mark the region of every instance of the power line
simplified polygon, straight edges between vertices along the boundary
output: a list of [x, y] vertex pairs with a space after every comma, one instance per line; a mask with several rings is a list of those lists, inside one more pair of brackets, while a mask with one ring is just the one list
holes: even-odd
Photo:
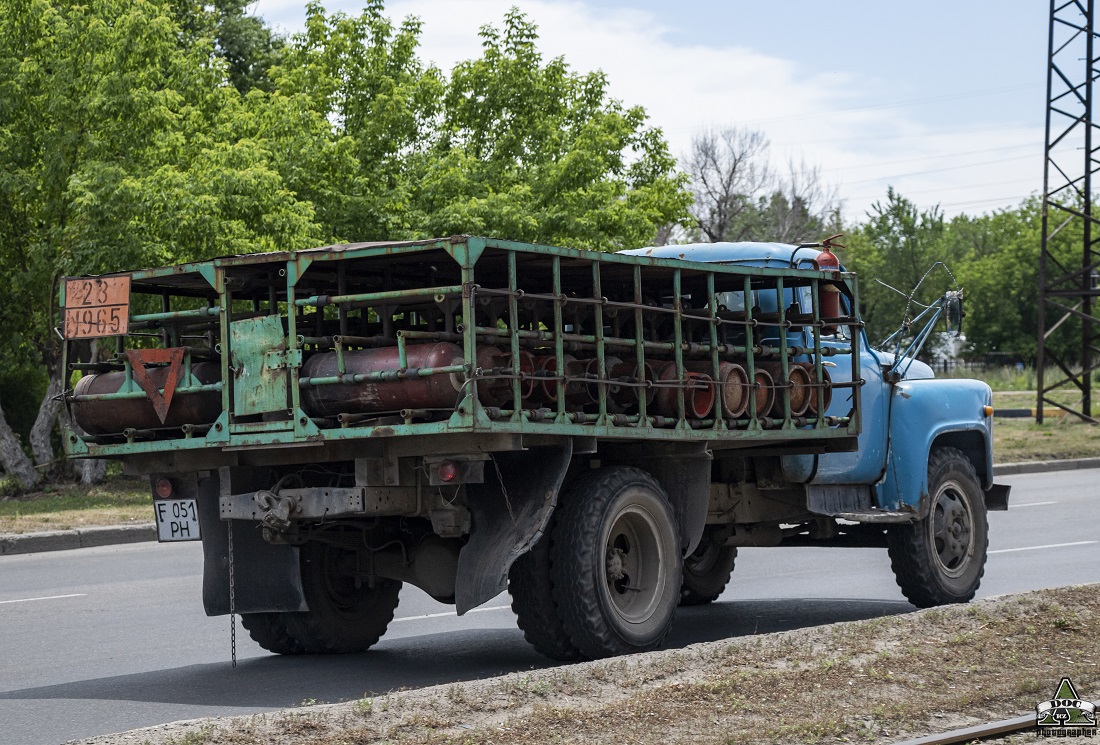
[[993, 160], [947, 167], [897, 174], [846, 182], [842, 185], [847, 186], [864, 183], [873, 183], [919, 175], [949, 171], [996, 164], [1035, 157], [1031, 154], [1018, 156]]
[[822, 172], [843, 171], [851, 170], [855, 168], [866, 168], [926, 160], [931, 160], [976, 154], [1035, 147], [1035, 143], [1024, 144], [951, 153], [922, 156], [892, 161], [881, 161], [860, 165], [823, 169]]
[[896, 108], [902, 108], [919, 104], [953, 100], [976, 96], [984, 96], [1038, 87], [1041, 83], [1028, 83], [1004, 87], [954, 93], [938, 96], [904, 100], [890, 103], [874, 104], [803, 113], [752, 120], [743, 120], [740, 124], [756, 124], [794, 120], [810, 117], [818, 117], [847, 112]]
[[801, 145], [836, 144], [852, 142], [881, 141], [915, 139], [948, 134], [969, 133], [987, 131], [1003, 132], [1003, 128], [992, 127], [987, 124], [967, 127], [932, 130], [927, 130], [919, 133], [903, 132], [894, 132], [876, 135], [857, 136], [815, 140], [800, 140], [796, 142], [783, 142], [771, 143], [776, 147], [792, 147]]
[[971, 200], [959, 202], [947, 203], [943, 203], [939, 205], [941, 208], [991, 203], [998, 202], [1018, 202], [1030, 196], [1030, 194], [1007, 197], [976, 200]]
[[[927, 189], [911, 191], [907, 190], [905, 196], [917, 194], [935, 193], [949, 191], [978, 188], [997, 185], [1006, 185], [1024, 183], [1033, 183], [1038, 180], [1034, 178], [1009, 181], [999, 181], [976, 184], [970, 184], [959, 186]], [[870, 196], [848, 197], [846, 198], [855, 201], [857, 200], [874, 199], [882, 195], [868, 195]]]

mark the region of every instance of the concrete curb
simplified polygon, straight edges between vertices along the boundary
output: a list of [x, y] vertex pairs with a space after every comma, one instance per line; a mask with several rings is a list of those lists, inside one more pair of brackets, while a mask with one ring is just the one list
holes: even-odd
[[[62, 531], [54, 531], [24, 534], [0, 534], [0, 555], [22, 554], [131, 543], [156, 540], [155, 525], [145, 524], [84, 528]], [[1030, 462], [994, 465], [995, 477], [1024, 474], [1095, 468], [1100, 468], [1100, 457], [1090, 458]]]
[[41, 532], [22, 534], [0, 534], [0, 555], [21, 554], [132, 543], [156, 540], [155, 526], [151, 523], [143, 524], [81, 528], [70, 530]]
[[1100, 468], [1100, 457], [1044, 461], [1036, 461], [1008, 464], [994, 465], [994, 476], [1000, 476], [1084, 469], [1095, 468]]

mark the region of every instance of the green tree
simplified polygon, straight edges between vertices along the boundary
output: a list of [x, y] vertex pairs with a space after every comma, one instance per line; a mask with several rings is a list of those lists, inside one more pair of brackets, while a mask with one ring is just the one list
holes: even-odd
[[409, 221], [410, 180], [408, 160], [427, 147], [442, 95], [442, 78], [437, 69], [423, 67], [416, 55], [421, 24], [412, 17], [396, 28], [385, 16], [383, 0], [370, 0], [359, 17], [327, 13], [316, 1], [307, 5], [306, 30], [294, 38], [285, 53], [284, 64], [273, 72], [278, 87], [266, 105], [263, 125], [280, 145], [277, 154], [279, 168], [297, 195], [312, 202], [327, 237], [336, 241], [406, 238], [414, 231]]
[[[485, 27], [483, 57], [458, 66], [449, 80], [417, 59], [420, 25], [414, 18], [395, 26], [385, 16], [382, 0], [370, 0], [360, 16], [328, 15], [318, 3], [308, 5], [306, 29], [284, 45], [235, 0], [199, 4], [191, 0], [9, 0], [0, 19], [0, 262], [9, 269], [11, 303], [0, 304], [0, 351], [8, 362], [0, 393], [7, 400], [12, 371], [40, 365], [48, 375], [16, 377], [41, 403], [26, 438], [39, 465], [53, 461], [51, 435], [59, 407], [53, 399], [65, 382], [59, 367], [55, 301], [59, 277], [173, 263], [247, 251], [302, 248], [328, 241], [394, 239], [466, 232], [605, 249], [642, 246], [653, 239], [658, 226], [684, 218], [688, 198], [660, 131], [646, 125], [645, 112], [608, 98], [603, 74], [576, 75], [560, 59], [544, 65], [537, 51], [535, 30], [517, 10], [507, 14], [503, 33]], [[37, 479], [21, 444], [0, 414], [0, 455], [5, 469], [29, 485]], [[23, 422], [23, 407], [10, 407]]]
[[[959, 268], [959, 279], [965, 290], [967, 315], [965, 331], [970, 353], [983, 357], [993, 354], [1034, 362], [1037, 350], [1038, 318], [1038, 285], [1037, 270], [1041, 244], [1041, 199], [1034, 195], [1016, 208], [1001, 210], [977, 217], [957, 216], [948, 225], [949, 240], [970, 256]], [[1080, 323], [1072, 317], [1063, 323], [1046, 342], [1064, 360], [1079, 361]], [[1067, 226], [1055, 236], [1049, 248], [1069, 268], [1080, 262], [1081, 231], [1079, 222]], [[1051, 316], [1051, 325], [1058, 319]]]
[[224, 63], [224, 72], [229, 82], [243, 94], [254, 88], [270, 91], [274, 85], [270, 73], [272, 68], [280, 62], [285, 46], [285, 39], [265, 25], [261, 18], [248, 14], [249, 0], [213, 0], [207, 3], [196, 0], [175, 0], [171, 5], [172, 14], [179, 28], [180, 43], [185, 47], [213, 42], [210, 50], [212, 58]]
[[411, 156], [414, 171], [410, 226], [417, 236], [478, 233], [530, 241], [606, 250], [636, 247], [652, 243], [661, 224], [684, 221], [690, 199], [660, 130], [647, 126], [645, 111], [608, 97], [606, 76], [601, 72], [575, 74], [561, 57], [544, 63], [537, 46], [537, 29], [515, 8], [505, 16], [503, 31], [487, 25], [481, 29], [483, 56], [457, 65], [447, 83], [440, 126], [429, 150]]
[[920, 306], [908, 303], [909, 296], [919, 284], [920, 289], [912, 298], [917, 303], [933, 303], [946, 290], [955, 287], [949, 273], [938, 269], [928, 273], [937, 262], [943, 262], [950, 268], [957, 265], [962, 256], [956, 253], [945, 239], [947, 227], [939, 206], [922, 211], [912, 202], [899, 194], [890, 187], [885, 202], [875, 202], [868, 214], [868, 221], [850, 235], [843, 257], [845, 265], [860, 275], [860, 297], [862, 313], [871, 343], [878, 343], [900, 328], [905, 320], [920, 312]]
[[145, 0], [92, 0], [82, 4], [61, 0], [14, 0], [0, 18], [0, 232], [0, 261], [10, 269], [10, 293], [18, 302], [2, 304], [0, 347], [18, 359], [36, 356], [51, 378], [30, 437], [35, 460], [42, 464], [54, 459], [49, 437], [59, 409], [52, 399], [62, 386], [54, 304], [60, 275], [95, 273], [261, 248], [308, 246], [320, 237], [310, 206], [284, 187], [277, 171], [268, 166], [265, 143], [241, 138], [237, 121], [248, 113], [237, 90], [226, 82], [226, 66], [212, 55], [213, 41], [200, 38], [181, 46], [181, 31], [168, 3]]

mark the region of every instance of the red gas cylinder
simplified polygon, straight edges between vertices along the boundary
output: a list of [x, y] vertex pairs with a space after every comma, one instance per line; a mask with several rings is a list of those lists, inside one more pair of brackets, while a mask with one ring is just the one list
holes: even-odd
[[[802, 362], [797, 365], [805, 369], [810, 380], [811, 392], [806, 412], [808, 417], [816, 417], [821, 410], [827, 410], [832, 401], [832, 389], [831, 376], [827, 367], [822, 367], [823, 388], [819, 389], [816, 382], [816, 370], [813, 363]], [[822, 407], [821, 402], [824, 402]]]
[[[84, 396], [117, 393], [127, 379], [126, 373], [117, 371], [84, 376], [76, 384], [71, 410], [75, 424], [86, 433], [93, 435], [119, 433], [128, 428], [139, 429], [177, 428], [187, 424], [200, 425], [213, 423], [222, 412], [221, 391], [175, 392], [164, 423], [159, 419], [151, 402], [145, 394], [132, 398], [97, 400], [80, 400]], [[201, 362], [191, 365], [191, 375], [202, 385], [216, 383], [221, 377], [221, 368], [218, 362]], [[147, 373], [154, 386], [162, 390], [169, 375], [168, 367], [149, 368]]]
[[[736, 419], [742, 417], [745, 413], [749, 404], [749, 385], [747, 373], [742, 365], [720, 360], [718, 384], [719, 388], [718, 398], [722, 405], [722, 414], [723, 418]], [[691, 371], [710, 374], [713, 370], [713, 364], [708, 361], [692, 361], [685, 364], [685, 368]]]
[[677, 388], [684, 388], [685, 417], [691, 419], [701, 419], [707, 417], [713, 409], [716, 398], [715, 387], [710, 376], [703, 373], [686, 371], [684, 380], [678, 379], [676, 364], [671, 361], [658, 366], [656, 372], [659, 384], [654, 400], [657, 411], [660, 415], [668, 417], [678, 417]]
[[[812, 393], [810, 375], [806, 369], [792, 362], [788, 367], [786, 382], [786, 386], [789, 390], [790, 412], [792, 417], [803, 416], [807, 411]], [[777, 385], [784, 382], [781, 363], [771, 362], [761, 365], [770, 375]], [[772, 415], [780, 418], [784, 417], [783, 404], [783, 397], [777, 389], [772, 408]]]
[[[459, 373], [386, 381], [368, 381], [331, 384], [305, 387], [301, 393], [302, 408], [311, 416], [332, 416], [343, 413], [351, 414], [396, 411], [407, 408], [453, 409], [462, 393], [464, 376]], [[398, 347], [376, 348], [343, 352], [346, 375], [361, 374], [400, 369]], [[406, 347], [408, 368], [436, 368], [464, 363], [462, 348], [451, 343], [441, 342], [433, 344], [413, 344]], [[338, 373], [338, 360], [335, 351], [312, 355], [301, 368], [301, 378], [334, 378]]]
[[[835, 319], [841, 316], [840, 289], [830, 284], [821, 285], [821, 291], [819, 299], [819, 312], [822, 319]], [[834, 242], [843, 235], [839, 234], [823, 240], [822, 245], [823, 251], [820, 252], [816, 260], [819, 269], [828, 272], [840, 272], [840, 263], [838, 257], [832, 253], [831, 248], [836, 247], [843, 248], [844, 246]], [[827, 324], [823, 326], [822, 333], [828, 335], [834, 335], [837, 331], [837, 324]]]

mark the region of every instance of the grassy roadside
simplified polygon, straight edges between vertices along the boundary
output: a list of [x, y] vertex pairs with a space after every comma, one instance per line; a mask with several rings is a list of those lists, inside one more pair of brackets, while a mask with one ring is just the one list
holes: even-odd
[[1100, 632], [1100, 584], [1007, 596], [898, 616], [693, 645], [687, 648], [508, 675], [500, 678], [397, 692], [349, 703], [310, 706], [261, 716], [192, 721], [85, 741], [90, 745], [205, 743], [211, 745], [363, 745], [370, 743], [449, 745], [622, 742], [653, 745], [675, 742], [722, 743], [819, 743], [893, 741], [1019, 715], [1052, 697], [1062, 676], [1070, 677], [1084, 699], [1100, 697], [1100, 660], [1094, 642]]
[[48, 485], [45, 489], [21, 495], [0, 498], [0, 533], [23, 533], [53, 530], [65, 530], [80, 527], [152, 522], [152, 508], [147, 479], [112, 476], [101, 484], [92, 486], [65, 483]]
[[1042, 426], [1035, 424], [1034, 419], [1014, 419], [996, 418], [994, 424], [994, 463], [1014, 463], [1030, 461], [1054, 460], [1100, 456], [1100, 427], [1084, 423], [1072, 417], [1047, 417]]

